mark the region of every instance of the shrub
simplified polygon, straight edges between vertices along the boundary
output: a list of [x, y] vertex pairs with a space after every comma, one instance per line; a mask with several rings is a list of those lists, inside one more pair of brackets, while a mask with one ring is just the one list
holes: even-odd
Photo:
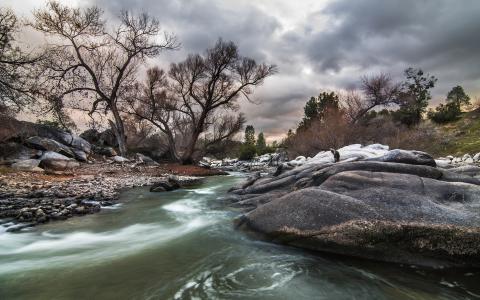
[[439, 124], [446, 123], [457, 120], [461, 114], [461, 112], [460, 108], [457, 104], [453, 102], [450, 102], [446, 104], [440, 104], [440, 105], [436, 107], [435, 111], [431, 110], [428, 112], [427, 117], [430, 119], [434, 122]]
[[255, 145], [245, 143], [241, 146], [240, 151], [239, 159], [242, 160], [250, 160], [254, 158], [256, 154], [256, 149]]

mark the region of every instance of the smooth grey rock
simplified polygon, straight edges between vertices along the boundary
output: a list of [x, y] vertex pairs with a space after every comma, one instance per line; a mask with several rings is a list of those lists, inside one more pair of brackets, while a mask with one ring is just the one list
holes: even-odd
[[60, 160], [72, 160], [72, 159], [64, 155], [51, 151], [48, 151], [44, 152], [40, 159], [41, 160], [47, 159]]
[[81, 164], [74, 160], [69, 160], [49, 159], [43, 159], [40, 164], [42, 168], [51, 170], [56, 171], [62, 171], [74, 169], [80, 166], [80, 165]]
[[72, 135], [72, 141], [70, 145], [70, 146], [74, 148], [82, 151], [86, 153], [90, 153], [91, 151], [91, 144], [87, 142], [87, 141], [80, 137], [75, 135]]
[[329, 178], [329, 177], [342, 172], [348, 171], [359, 170], [375, 172], [381, 172], [396, 173], [417, 175], [423, 177], [437, 179], [441, 178], [443, 174], [441, 170], [433, 167], [421, 165], [414, 165], [399, 163], [369, 161], [360, 161], [358, 162], [349, 162], [337, 164], [324, 168], [316, 172], [312, 175], [313, 185], [319, 185]]
[[258, 207], [238, 221], [241, 228], [259, 233], [278, 242], [309, 249], [393, 262], [425, 265], [468, 266], [480, 266], [480, 250], [477, 246], [480, 242], [480, 219], [475, 211], [479, 193], [479, 186], [462, 183], [449, 183], [408, 174], [399, 174], [357, 171], [339, 173], [331, 177], [318, 187], [312, 187], [289, 193], [280, 198], [271, 197], [271, 201]]
[[370, 161], [378, 161], [385, 162], [400, 163], [416, 165], [425, 165], [435, 167], [436, 163], [432, 156], [425, 152], [413, 150], [407, 150], [396, 149], [388, 151], [385, 155], [377, 158], [370, 158], [365, 160]]
[[40, 168], [39, 169], [40, 160], [36, 159], [28, 159], [26, 160], [22, 160], [15, 163], [11, 165], [12, 169], [19, 171], [34, 172], [43, 172], [44, 170]]
[[457, 173], [459, 174], [471, 176], [475, 176], [480, 175], [480, 167], [471, 165], [467, 165], [469, 166], [461, 166], [453, 168], [447, 169], [451, 172]]
[[74, 152], [67, 146], [64, 145], [52, 139], [35, 136], [28, 138], [25, 142], [25, 144], [29, 147], [40, 150], [45, 151], [50, 151], [59, 153], [63, 155], [71, 158], [75, 156]]
[[78, 162], [72, 159], [57, 153], [51, 151], [47, 151], [42, 155], [40, 165], [42, 168], [51, 170], [56, 171], [61, 171], [70, 170], [79, 167], [80, 165]]
[[88, 158], [86, 153], [84, 151], [76, 149], [73, 149], [73, 152], [75, 156], [75, 159], [82, 162], [87, 162]]
[[113, 161], [117, 163], [120, 163], [129, 162], [129, 159], [125, 158], [121, 156], [115, 156], [111, 158], [113, 159]]

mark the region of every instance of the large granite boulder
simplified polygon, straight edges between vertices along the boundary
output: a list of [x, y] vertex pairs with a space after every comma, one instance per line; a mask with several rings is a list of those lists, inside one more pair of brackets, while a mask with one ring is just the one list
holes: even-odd
[[0, 141], [9, 141], [13, 140], [20, 141], [24, 141], [31, 137], [37, 137], [50, 139], [66, 146], [80, 150], [88, 154], [91, 152], [91, 144], [82, 138], [76, 135], [52, 126], [17, 120], [7, 116], [0, 116], [0, 123], [3, 127], [0, 133]]
[[390, 156], [386, 153], [375, 161], [370, 161], [372, 157], [360, 158], [361, 161], [333, 163], [327, 161], [303, 165], [275, 176], [251, 177], [245, 184], [232, 188], [230, 195], [224, 200], [247, 212], [236, 221], [239, 227], [273, 241], [312, 250], [341, 254], [383, 261], [433, 266], [457, 266], [480, 267], [480, 180], [470, 175], [477, 174], [477, 169], [446, 170], [434, 167], [428, 155], [414, 151], [394, 151]]
[[84, 151], [76, 149], [71, 150], [73, 151], [75, 159], [82, 162], [87, 162], [88, 158], [87, 154]]
[[13, 142], [7, 142], [3, 143], [0, 143], [0, 162], [4, 162], [8, 164], [23, 160], [35, 158], [39, 158], [42, 154], [41, 150], [32, 149], [23, 145], [19, 143]]
[[434, 158], [427, 153], [421, 151], [409, 150], [394, 149], [394, 150], [389, 151], [382, 156], [377, 158], [371, 158], [367, 160], [370, 160], [388, 162], [403, 163], [407, 164], [420, 165], [426, 165], [435, 167], [436, 165]]
[[63, 131], [59, 129], [48, 126], [42, 125], [36, 125], [36, 136], [49, 139], [54, 140], [60, 143], [69, 147], [83, 151], [86, 153], [91, 153], [91, 144], [82, 138], [76, 135]]
[[54, 140], [48, 138], [44, 138], [36, 136], [32, 136], [34, 137], [27, 138], [25, 142], [26, 145], [31, 148], [40, 150], [45, 151], [51, 151], [59, 153], [63, 155], [71, 158], [75, 157], [75, 155], [73, 151], [69, 147], [62, 144]]
[[55, 171], [60, 171], [71, 170], [80, 166], [80, 164], [75, 160], [67, 157], [58, 153], [50, 151], [47, 151], [42, 155], [40, 165], [42, 168]]

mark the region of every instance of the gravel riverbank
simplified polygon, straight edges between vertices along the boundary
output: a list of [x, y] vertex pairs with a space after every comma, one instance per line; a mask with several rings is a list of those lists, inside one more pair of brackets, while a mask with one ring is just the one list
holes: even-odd
[[[99, 163], [101, 164], [83, 165], [72, 173], [40, 174], [28, 172], [15, 172], [10, 169], [2, 169], [0, 176], [0, 217], [8, 231], [15, 231], [26, 227], [57, 220], [63, 220], [75, 216], [79, 216], [99, 212], [103, 206], [110, 206], [115, 204], [120, 192], [124, 189], [142, 186], [150, 186], [173, 177], [180, 185], [189, 184], [200, 176], [205, 176], [222, 174], [221, 172], [190, 166], [184, 166], [172, 164], [166, 164], [158, 166], [120, 165], [119, 164]], [[198, 176], [193, 178], [189, 175]]]

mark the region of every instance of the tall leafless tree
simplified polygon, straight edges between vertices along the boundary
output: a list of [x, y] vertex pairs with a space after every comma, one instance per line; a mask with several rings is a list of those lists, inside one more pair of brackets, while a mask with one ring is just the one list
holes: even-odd
[[[255, 86], [262, 84], [265, 78], [277, 72], [275, 66], [264, 64], [257, 64], [253, 59], [240, 56], [236, 45], [232, 42], [225, 42], [220, 39], [213, 48], [207, 50], [205, 54], [189, 55], [187, 59], [180, 63], [171, 65], [167, 76], [164, 71], [157, 68], [148, 70], [146, 82], [137, 86], [131, 93], [130, 112], [134, 114], [141, 119], [148, 120], [167, 136], [173, 159], [186, 163], [191, 163], [200, 144], [205, 147], [229, 138], [240, 131], [245, 121], [243, 114], [232, 115], [228, 112], [238, 111], [238, 101], [242, 95], [249, 100]], [[199, 142], [202, 135], [202, 143]]]
[[91, 7], [82, 9], [69, 7], [52, 0], [47, 3], [47, 8], [34, 11], [34, 21], [31, 25], [39, 31], [53, 37], [49, 45], [50, 59], [45, 66], [47, 70], [46, 74], [49, 84], [43, 92], [46, 97], [58, 107], [63, 108], [66, 101], [73, 108], [86, 110], [91, 115], [97, 112], [110, 113], [109, 122], [116, 136], [121, 154], [126, 155], [126, 137], [120, 109], [126, 89], [133, 84], [136, 79], [138, 68], [146, 59], [158, 56], [162, 51], [175, 49], [179, 47], [175, 37], [164, 32], [162, 42], [159, 38], [160, 32], [159, 22], [146, 14], [135, 16], [126, 11], [121, 13], [120, 24], [112, 31], [106, 29], [105, 23], [102, 17], [103, 12], [97, 7]]
[[172, 160], [177, 161], [181, 160], [177, 150], [178, 136], [181, 128], [185, 125], [183, 121], [183, 117], [180, 112], [175, 101], [167, 95], [168, 91], [168, 84], [165, 72], [157, 67], [155, 67], [147, 70], [146, 80], [142, 83], [137, 82], [133, 88], [129, 92], [127, 103], [128, 107], [127, 112], [133, 115], [140, 120], [146, 120], [156, 127], [166, 136]]
[[169, 76], [171, 80], [171, 89], [176, 105], [176, 109], [185, 115], [188, 122], [188, 141], [181, 157], [182, 163], [192, 163], [200, 135], [208, 130], [220, 109], [231, 110], [235, 111], [238, 107], [238, 100], [242, 96], [249, 100], [255, 87], [262, 84], [266, 78], [276, 72], [276, 66], [264, 64], [259, 64], [253, 59], [246, 57], [240, 56], [237, 46], [232, 42], [226, 42], [220, 39], [213, 48], [207, 50], [204, 55], [197, 54], [188, 56], [186, 60], [177, 64], [172, 64], [169, 71]]
[[19, 22], [12, 10], [5, 8], [0, 8], [0, 112], [17, 112], [25, 107], [25, 105], [32, 102], [34, 98], [36, 82], [34, 79], [33, 65], [41, 60], [42, 54], [27, 53], [15, 44], [15, 36], [20, 27]]

